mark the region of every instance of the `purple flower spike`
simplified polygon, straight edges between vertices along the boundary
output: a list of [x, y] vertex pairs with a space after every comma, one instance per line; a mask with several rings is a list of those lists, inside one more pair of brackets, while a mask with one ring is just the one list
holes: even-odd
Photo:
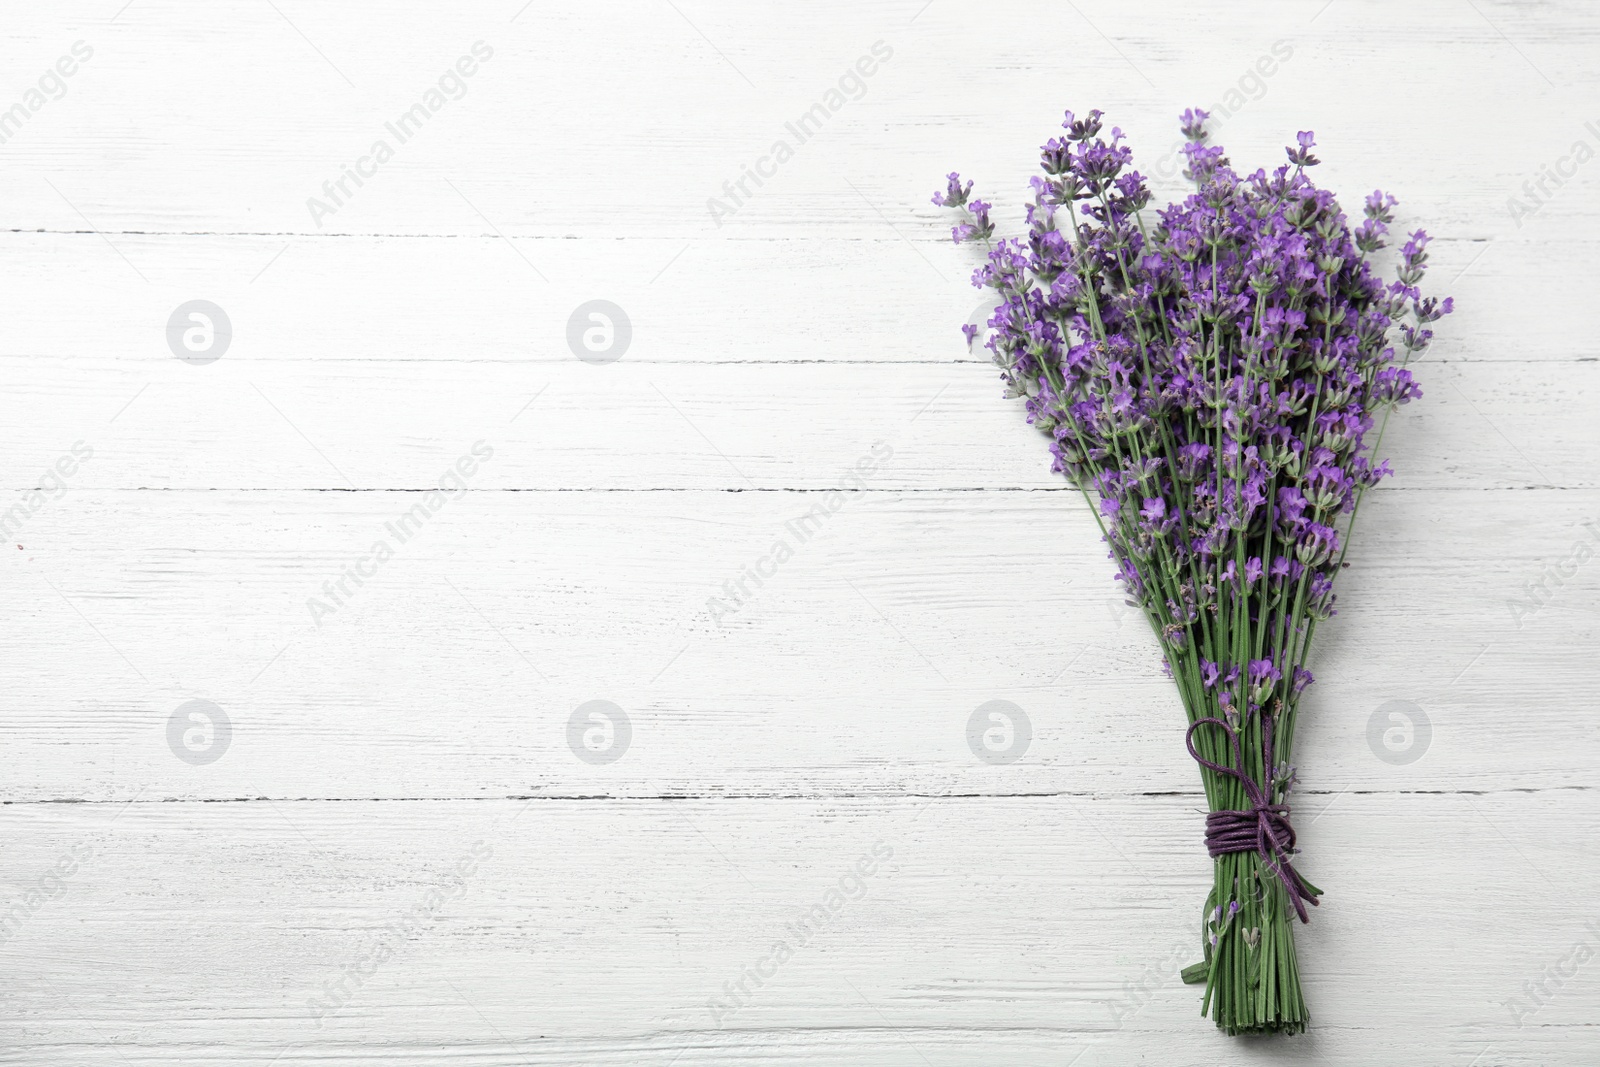
[[1315, 146], [1313, 131], [1299, 131], [1296, 138], [1298, 148], [1287, 149], [1289, 162], [1298, 167], [1306, 167], [1315, 165], [1320, 162], [1310, 151]]
[[[957, 174], [934, 200], [958, 210], [953, 237], [985, 246], [974, 280], [997, 299], [985, 341], [1009, 396], [1022, 400], [1027, 420], [1045, 435], [1053, 466], [1091, 501], [1124, 598], [1147, 617], [1189, 719], [1188, 748], [1202, 769], [1207, 794], [1206, 848], [1218, 862], [1208, 909], [1207, 994], [1212, 1014], [1229, 1033], [1299, 1032], [1306, 1021], [1289, 922], [1307, 916], [1319, 893], [1294, 870], [1295, 845], [1288, 804], [1300, 701], [1313, 680], [1305, 665], [1317, 630], [1336, 615], [1337, 585], [1363, 494], [1392, 472], [1374, 451], [1392, 410], [1423, 395], [1409, 364], [1427, 349], [1453, 301], [1423, 294], [1430, 239], [1420, 228], [1398, 238], [1395, 197], [1374, 189], [1351, 218], [1310, 176], [1317, 144], [1312, 131], [1298, 131], [1284, 164], [1242, 175], [1206, 133], [1207, 113], [1191, 107], [1181, 118], [1187, 196], [1155, 209], [1129, 144], [1099, 111], [1065, 114], [1062, 129], [1044, 145], [1022, 222], [1013, 234], [997, 235], [990, 209]], [[1248, 900], [1249, 923], [1231, 922]], [[981, 331], [965, 326], [969, 346]]]
[[965, 204], [972, 189], [973, 183], [969, 181], [962, 183], [959, 173], [951, 172], [947, 177], [947, 189], [941, 192], [936, 192], [933, 196], [932, 201], [936, 206], [959, 207]]

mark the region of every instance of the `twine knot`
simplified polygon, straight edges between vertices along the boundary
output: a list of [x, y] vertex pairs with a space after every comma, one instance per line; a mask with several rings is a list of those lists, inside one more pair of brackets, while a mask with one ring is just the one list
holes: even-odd
[[[1211, 717], [1195, 721], [1186, 733], [1186, 748], [1197, 762], [1217, 773], [1235, 778], [1242, 784], [1251, 806], [1243, 810], [1228, 809], [1209, 812], [1206, 822], [1206, 843], [1209, 855], [1214, 859], [1225, 854], [1256, 852], [1283, 883], [1296, 913], [1303, 923], [1310, 922], [1305, 904], [1318, 905], [1318, 892], [1294, 870], [1288, 858], [1295, 853], [1296, 836], [1289, 819], [1289, 805], [1270, 803], [1270, 798], [1246, 771], [1238, 734], [1224, 719]], [[1217, 725], [1229, 736], [1234, 756], [1234, 767], [1227, 767], [1204, 758], [1195, 749], [1193, 739], [1194, 732], [1204, 725]], [[1262, 717], [1264, 766], [1270, 776], [1273, 750], [1271, 719]]]

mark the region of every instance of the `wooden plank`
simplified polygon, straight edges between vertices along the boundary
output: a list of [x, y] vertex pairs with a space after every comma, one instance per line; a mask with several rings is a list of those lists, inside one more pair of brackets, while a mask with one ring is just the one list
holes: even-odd
[[[1380, 184], [1401, 195], [1407, 214], [1450, 236], [1484, 238], [1517, 232], [1505, 201], [1585, 130], [1600, 84], [1591, 62], [1600, 26], [1583, 0], [1497, 7], [1490, 17], [1458, 4], [1343, 0], [1335, 10], [1255, 4], [1243, 15], [1165, 1], [1089, 18], [1058, 5], [1021, 5], [991, 14], [978, 47], [964, 11], [953, 5], [909, 8], [830, 2], [792, 11], [703, 5], [696, 11], [655, 4], [548, 5], [536, 13], [482, 0], [395, 18], [369, 5], [265, 5], [229, 0], [201, 25], [175, 0], [141, 0], [113, 21], [72, 21], [47, 8], [20, 12], [8, 59], [22, 70], [47, 69], [80, 38], [97, 53], [4, 147], [15, 165], [0, 180], [0, 201], [23, 229], [175, 232], [509, 234], [557, 237], [688, 236], [707, 230], [752, 237], [807, 230], [848, 238], [902, 224], [904, 205], [921, 205], [914, 233], [930, 237], [942, 227], [927, 198], [938, 176], [953, 168], [974, 172], [1006, 204], [1024, 195], [1038, 145], [1065, 109], [1103, 109], [1157, 165], [1177, 140], [1176, 116], [1185, 106], [1233, 105], [1224, 138], [1240, 167], [1275, 166], [1296, 130], [1316, 126], [1328, 182], [1357, 196]], [[495, 54], [403, 144], [387, 129], [480, 40]], [[804, 142], [787, 129], [880, 42], [894, 53]], [[718, 228], [706, 205], [783, 137], [795, 153]], [[384, 138], [395, 154], [329, 218], [314, 221], [306, 203]], [[1579, 214], [1590, 237], [1600, 220], [1591, 201], [1567, 187], [1559, 210]], [[1484, 151], [1483, 134], [1515, 128], [1528, 153]], [[1465, 114], [1471, 121], [1424, 121], [1391, 100], [1404, 91], [1425, 114]], [[1290, 53], [1270, 76], [1249, 77], [1276, 44]], [[1381, 49], [1361, 31], [1382, 22]], [[1181, 189], [1175, 175], [1160, 186], [1163, 197]]]
[[[632, 328], [629, 344], [609, 370], [640, 363], [923, 362], [988, 361], [981, 348], [968, 349], [958, 327], [965, 321], [983, 322], [992, 303], [968, 283], [979, 254], [932, 237], [915, 245], [876, 231], [845, 240], [817, 235], [742, 240], [690, 231], [671, 237], [609, 241], [518, 238], [508, 244], [499, 238], [117, 235], [114, 249], [93, 233], [0, 234], [0, 256], [27, 265], [31, 296], [12, 310], [0, 349], [5, 357], [130, 361], [151, 374], [172, 357], [165, 328], [177, 307], [200, 297], [222, 307], [232, 323], [233, 341], [221, 360], [186, 376], [200, 381], [241, 363], [422, 361], [473, 365], [496, 361], [545, 367], [575, 362], [566, 331], [575, 311], [594, 298], [622, 307]], [[1600, 281], [1590, 251], [1597, 236], [1575, 219], [1576, 232], [1480, 240], [1439, 239], [1433, 246], [1429, 292], [1456, 297], [1459, 311], [1442, 323], [1430, 360], [1565, 362], [1600, 359], [1600, 319], [1587, 295]]]
[[[1197, 777], [1180, 744], [1181, 713], [1145, 625], [1120, 602], [1093, 525], [1080, 502], [1064, 493], [466, 493], [417, 527], [399, 524], [421, 493], [82, 491], [36, 515], [1, 592], [13, 627], [7, 742], [0, 760], [10, 797], [112, 799], [143, 789], [162, 797], [650, 796], [1193, 791]], [[1380, 492], [1367, 505], [1336, 618], [1319, 634], [1318, 685], [1303, 726], [1304, 781], [1315, 790], [1558, 788], [1585, 774], [1599, 737], [1577, 694], [1595, 683], [1595, 570], [1578, 549], [1593, 542], [1600, 503], [1594, 490], [1483, 492]], [[976, 759], [965, 734], [973, 711], [996, 698], [1020, 704], [1034, 726], [1027, 758], [1000, 768]], [[233, 721], [232, 749], [209, 766], [190, 766], [169, 749], [168, 720], [191, 699], [213, 700]], [[625, 758], [594, 767], [568, 748], [568, 718], [592, 699], [616, 703], [633, 726]], [[1368, 743], [1368, 721], [1392, 700], [1409, 701], [1432, 721], [1432, 751], [1403, 768], [1385, 763]], [[1508, 745], [1493, 723], [1508, 715], [1563, 744]], [[371, 579], [341, 578], [359, 562]]]
[[[168, 361], [28, 360], [15, 367], [0, 409], [8, 442], [0, 475], [11, 490], [35, 489], [77, 441], [93, 454], [61, 478], [70, 488], [243, 489], [428, 489], [477, 441], [494, 453], [469, 480], [474, 489], [824, 489], [860, 484], [876, 489], [1021, 488], [1072, 492], [1050, 469], [1047, 442], [1026, 424], [1020, 403], [1005, 400], [994, 368], [981, 364], [588, 365], [572, 359], [530, 367], [513, 363], [227, 363], [199, 367]], [[1600, 398], [1600, 363], [1432, 363], [1418, 368], [1426, 396], [1396, 413], [1384, 440], [1401, 488], [1593, 488], [1600, 427], [1590, 414]]]
[[[0, 1020], [9, 1062], [42, 1064], [401, 1063], [511, 1063], [1062, 1063], [1120, 1064], [1145, 1056], [1197, 1067], [1235, 1047], [1197, 1016], [1199, 993], [1172, 974], [1198, 953], [1198, 916], [1209, 879], [1193, 798], [1025, 798], [760, 800], [12, 805], [1, 810], [13, 879], [32, 881], [67, 857], [87, 855], [5, 942], [8, 1009]], [[1486, 1051], [1508, 1066], [1571, 1061], [1600, 1003], [1583, 970], [1522, 1022], [1505, 1003], [1581, 942], [1595, 943], [1593, 906], [1569, 891], [1592, 867], [1600, 814], [1593, 791], [1344, 797], [1304, 826], [1302, 864], [1328, 894], [1298, 945], [1317, 1033], [1290, 1049], [1351, 1063], [1412, 1054], [1420, 1061], [1466, 1063]], [[769, 974], [728, 1012], [708, 1003], [755, 966]], [[1516, 877], [1451, 877], [1465, 852]], [[1531, 842], [1518, 830], [1537, 825], [1558, 835]], [[775, 965], [779, 940], [793, 953]]]

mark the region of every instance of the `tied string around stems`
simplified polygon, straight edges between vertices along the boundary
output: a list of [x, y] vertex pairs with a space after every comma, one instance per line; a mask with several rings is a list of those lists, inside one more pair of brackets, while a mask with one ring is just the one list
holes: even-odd
[[[1245, 810], [1219, 810], [1208, 813], [1206, 824], [1206, 844], [1211, 858], [1233, 853], [1256, 852], [1283, 883], [1299, 918], [1304, 923], [1310, 922], [1305, 903], [1317, 906], [1319, 891], [1303, 879], [1291, 866], [1289, 858], [1295, 851], [1296, 835], [1289, 821], [1289, 805], [1271, 804], [1268, 796], [1248, 773], [1244, 762], [1238, 733], [1222, 718], [1209, 717], [1195, 721], [1186, 732], [1186, 747], [1196, 762], [1216, 773], [1236, 778], [1242, 785], [1252, 807]], [[1194, 747], [1193, 735], [1200, 727], [1211, 724], [1220, 727], [1228, 736], [1232, 746], [1235, 766], [1231, 768], [1203, 758]], [[1271, 718], [1262, 716], [1264, 766], [1271, 775], [1273, 747]]]

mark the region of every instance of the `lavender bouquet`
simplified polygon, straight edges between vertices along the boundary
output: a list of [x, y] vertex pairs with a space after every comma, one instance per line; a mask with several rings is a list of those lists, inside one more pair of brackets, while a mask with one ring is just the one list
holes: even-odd
[[1241, 178], [1207, 137], [1203, 110], [1181, 116], [1191, 196], [1145, 217], [1151, 197], [1118, 128], [1102, 138], [1101, 111], [1065, 116], [1065, 135], [1044, 144], [1025, 237], [996, 240], [989, 206], [955, 173], [933, 202], [962, 211], [954, 239], [982, 242], [988, 253], [973, 282], [998, 292], [986, 342], [1012, 397], [1024, 397], [1028, 420], [1048, 436], [1055, 464], [1089, 500], [1128, 598], [1149, 619], [1188, 716], [1186, 746], [1200, 767], [1209, 809], [1204, 839], [1215, 871], [1203, 918], [1203, 959], [1183, 975], [1206, 986], [1202, 1008], [1229, 1034], [1304, 1031], [1307, 1021], [1291, 927], [1321, 895], [1290, 863], [1296, 851], [1289, 806], [1297, 709], [1312, 676], [1305, 666], [1317, 625], [1335, 614], [1333, 587], [1364, 492], [1391, 471], [1374, 460], [1389, 412], [1421, 393], [1406, 365], [1430, 344], [1432, 323], [1451, 310], [1451, 302], [1420, 296], [1428, 237], [1418, 230], [1400, 248], [1396, 281], [1381, 283], [1370, 260], [1384, 248], [1395, 200], [1379, 191], [1366, 198], [1363, 221], [1352, 229], [1332, 193], [1312, 184], [1314, 136], [1301, 131], [1285, 165]]

